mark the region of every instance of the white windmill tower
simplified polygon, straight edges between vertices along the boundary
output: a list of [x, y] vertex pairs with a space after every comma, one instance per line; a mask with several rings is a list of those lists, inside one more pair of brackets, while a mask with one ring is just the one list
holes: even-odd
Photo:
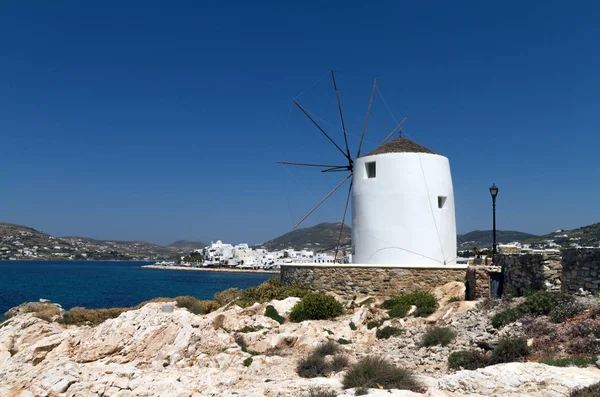
[[353, 262], [357, 264], [390, 265], [413, 265], [435, 266], [456, 264], [457, 248], [453, 189], [449, 163], [447, 158], [401, 136], [391, 141], [387, 141], [401, 126], [406, 119], [402, 120], [378, 148], [361, 157], [361, 150], [377, 82], [375, 79], [356, 156], [351, 156], [333, 69], [331, 74], [336, 95], [342, 130], [344, 134], [345, 150], [336, 143], [297, 101], [292, 100], [300, 109], [345, 158], [347, 165], [313, 164], [290, 162], [278, 162], [283, 164], [320, 167], [322, 172], [350, 172], [347, 176], [318, 203], [310, 212], [293, 226], [297, 227], [346, 182], [350, 180], [336, 251], [336, 260], [338, 254], [350, 197], [352, 197], [352, 230]]

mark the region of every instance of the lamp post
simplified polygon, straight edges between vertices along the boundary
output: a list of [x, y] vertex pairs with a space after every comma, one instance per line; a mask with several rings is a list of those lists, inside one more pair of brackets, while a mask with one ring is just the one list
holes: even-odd
[[493, 214], [493, 255], [497, 254], [497, 250], [496, 229], [496, 197], [498, 193], [498, 188], [494, 183], [489, 189], [492, 198]]

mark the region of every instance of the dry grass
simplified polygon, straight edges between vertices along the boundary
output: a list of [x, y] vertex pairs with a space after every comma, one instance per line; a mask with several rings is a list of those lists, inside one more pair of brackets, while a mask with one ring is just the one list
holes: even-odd
[[379, 357], [374, 357], [370, 356], [363, 359], [356, 364], [350, 367], [343, 378], [343, 389], [359, 387], [366, 388], [401, 389], [410, 390], [416, 392], [421, 390], [421, 385], [410, 371], [402, 368], [397, 367], [393, 364]]

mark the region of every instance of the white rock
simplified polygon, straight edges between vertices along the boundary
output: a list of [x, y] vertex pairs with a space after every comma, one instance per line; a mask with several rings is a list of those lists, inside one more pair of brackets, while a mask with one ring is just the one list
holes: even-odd
[[300, 298], [294, 297], [289, 297], [283, 300], [273, 300], [266, 304], [268, 305], [272, 305], [280, 315], [284, 317], [288, 317], [290, 313], [292, 308], [296, 303], [300, 301]]

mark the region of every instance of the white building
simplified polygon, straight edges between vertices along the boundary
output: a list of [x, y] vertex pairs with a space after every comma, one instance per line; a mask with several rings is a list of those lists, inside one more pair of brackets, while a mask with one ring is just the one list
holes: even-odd
[[453, 187], [448, 159], [414, 142], [404, 138], [399, 138], [382, 145], [373, 151], [358, 158], [354, 164], [352, 206], [353, 210], [352, 225], [353, 262], [358, 264], [443, 265], [456, 264], [457, 247]]

